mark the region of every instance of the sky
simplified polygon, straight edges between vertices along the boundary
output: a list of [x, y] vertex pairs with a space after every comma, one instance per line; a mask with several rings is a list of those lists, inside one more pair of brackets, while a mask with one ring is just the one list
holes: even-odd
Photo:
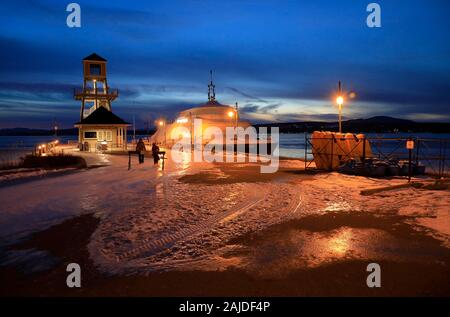
[[344, 106], [344, 118], [365, 118], [382, 115], [422, 121], [450, 122], [450, 2], [446, 0], [393, 0], [377, 1], [381, 8], [381, 28], [369, 28], [366, 24], [368, 0], [292, 1], [282, 0], [164, 1], [77, 1], [81, 8], [81, 28], [69, 28], [66, 24], [68, 1], [41, 1], [7, 0], [0, 2], [0, 128], [26, 127], [33, 128], [51, 128], [55, 120], [61, 128], [70, 128], [79, 118], [80, 102], [73, 99], [73, 89], [82, 86], [82, 59], [94, 52], [108, 60], [108, 82], [110, 87], [119, 89], [120, 96], [113, 104], [112, 111], [128, 121], [135, 119], [137, 128], [144, 128], [144, 122], [153, 122], [160, 117], [174, 119], [178, 111], [206, 102], [210, 68], [214, 71], [217, 101], [226, 104], [239, 103], [241, 117], [254, 122], [337, 121], [337, 109], [333, 101], [338, 81], [342, 80], [344, 92], [355, 92], [355, 98], [347, 100]]

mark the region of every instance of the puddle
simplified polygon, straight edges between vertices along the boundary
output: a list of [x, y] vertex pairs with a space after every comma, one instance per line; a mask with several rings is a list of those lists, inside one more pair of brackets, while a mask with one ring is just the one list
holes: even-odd
[[413, 230], [410, 226], [400, 221], [401, 217], [378, 217], [362, 213], [341, 213], [307, 217], [276, 225], [262, 232], [239, 238], [232, 242], [233, 248], [228, 247], [223, 249], [222, 257], [238, 257], [240, 263], [245, 263], [243, 269], [259, 276], [283, 276], [298, 269], [311, 269], [337, 263], [353, 261], [365, 261], [369, 262], [386, 261], [402, 263], [450, 263], [449, 250], [441, 245], [439, 241]]

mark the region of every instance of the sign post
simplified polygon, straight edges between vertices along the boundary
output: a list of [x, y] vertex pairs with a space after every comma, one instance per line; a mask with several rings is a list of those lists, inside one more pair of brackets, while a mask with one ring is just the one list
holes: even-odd
[[414, 140], [410, 139], [406, 141], [406, 148], [408, 149], [409, 153], [408, 178], [408, 182], [412, 181], [411, 180], [412, 172], [412, 152], [414, 148]]

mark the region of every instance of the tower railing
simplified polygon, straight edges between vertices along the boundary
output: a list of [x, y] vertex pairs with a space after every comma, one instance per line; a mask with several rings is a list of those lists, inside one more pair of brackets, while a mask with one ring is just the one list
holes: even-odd
[[91, 98], [100, 97], [117, 98], [119, 94], [119, 90], [118, 89], [114, 89], [108, 88], [107, 92], [102, 88], [96, 88], [98, 89], [90, 88], [84, 88], [86, 89], [80, 88], [74, 88], [74, 98], [76, 99], [80, 99], [83, 97], [93, 97]]

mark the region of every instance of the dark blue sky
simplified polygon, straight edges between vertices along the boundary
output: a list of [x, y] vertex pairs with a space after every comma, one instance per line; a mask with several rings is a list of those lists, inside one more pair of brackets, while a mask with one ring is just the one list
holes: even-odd
[[368, 0], [267, 1], [263, 0], [213, 1], [80, 1], [82, 28], [67, 28], [65, 7], [71, 1], [9, 1], [0, 2], [0, 78], [0, 128], [23, 126], [49, 128], [55, 117], [62, 127], [70, 127], [78, 118], [80, 104], [72, 98], [73, 88], [82, 84], [81, 59], [94, 51], [108, 60], [108, 79], [111, 87], [120, 89], [121, 95], [113, 105], [113, 111], [129, 121], [135, 113], [137, 125], [142, 127], [145, 120], [153, 120], [162, 115], [170, 117], [176, 112], [206, 100], [209, 69], [214, 69], [218, 101], [233, 104], [238, 101], [242, 109], [242, 116], [254, 121], [336, 120], [336, 110], [331, 99], [338, 80], [342, 79], [345, 89], [355, 91], [358, 96], [345, 106], [346, 118], [362, 118], [378, 115], [387, 115], [423, 121], [450, 121], [450, 2], [446, 0], [377, 1], [382, 7], [382, 28], [371, 29], [366, 26]]

